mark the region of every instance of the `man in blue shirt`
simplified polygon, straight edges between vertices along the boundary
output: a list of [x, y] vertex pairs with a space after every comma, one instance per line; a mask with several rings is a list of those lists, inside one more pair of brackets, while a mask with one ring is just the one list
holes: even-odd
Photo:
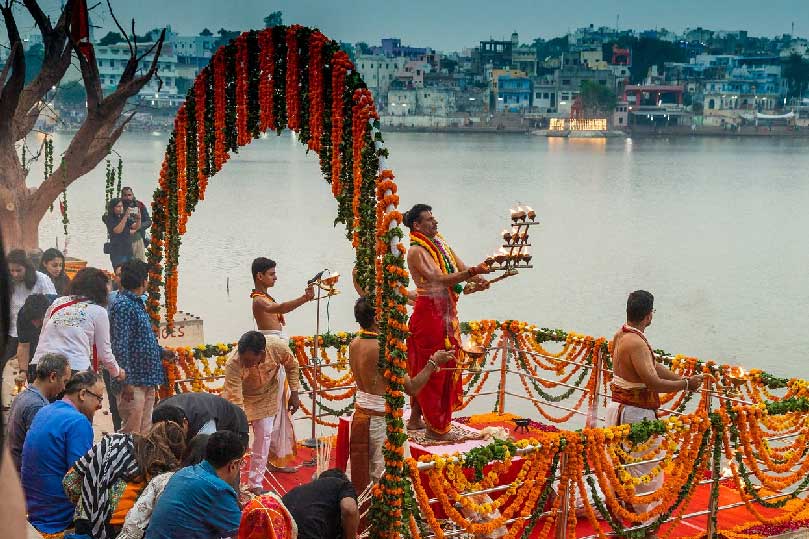
[[132, 259], [121, 266], [121, 288], [115, 300], [109, 308], [112, 350], [119, 364], [127, 374], [126, 383], [118, 393], [117, 399], [118, 411], [122, 420], [121, 432], [146, 434], [151, 427], [151, 419], [155, 398], [156, 387], [167, 382], [162, 363], [163, 357], [169, 357], [173, 354], [165, 350], [159, 345], [141, 297], [146, 288], [148, 273], [147, 265], [143, 262]]
[[72, 524], [75, 507], [63, 492], [62, 481], [68, 469], [93, 446], [92, 418], [101, 407], [104, 387], [102, 379], [92, 371], [77, 372], [67, 383], [63, 399], [42, 408], [36, 415], [23, 445], [21, 477], [26, 500], [29, 521], [41, 533], [52, 534], [62, 532]]
[[145, 537], [147, 539], [218, 539], [237, 535], [241, 517], [237, 494], [240, 470], [245, 448], [237, 434], [229, 431], [220, 431], [211, 435], [206, 448], [206, 458], [202, 463], [177, 471], [168, 482], [154, 509]]
[[8, 444], [11, 455], [18, 473], [20, 472], [24, 440], [36, 414], [60, 393], [64, 391], [66, 383], [71, 377], [71, 370], [67, 358], [61, 354], [44, 354], [36, 366], [36, 378], [24, 391], [17, 395], [11, 405], [8, 422]]

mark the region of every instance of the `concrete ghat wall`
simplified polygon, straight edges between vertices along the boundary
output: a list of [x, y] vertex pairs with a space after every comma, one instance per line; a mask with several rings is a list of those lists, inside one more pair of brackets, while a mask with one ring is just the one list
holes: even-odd
[[462, 127], [479, 125], [480, 118], [438, 116], [410, 115], [412, 116], [382, 116], [380, 119], [382, 126], [401, 127], [418, 127], [422, 128], [435, 127]]

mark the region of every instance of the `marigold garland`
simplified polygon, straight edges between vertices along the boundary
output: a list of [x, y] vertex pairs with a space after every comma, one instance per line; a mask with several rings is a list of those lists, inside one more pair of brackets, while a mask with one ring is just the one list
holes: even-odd
[[248, 83], [250, 75], [248, 69], [249, 60], [248, 57], [248, 51], [247, 34], [242, 34], [235, 39], [236, 51], [236, 111], [237, 115], [236, 128], [238, 145], [241, 146], [248, 144], [251, 140], [251, 135], [248, 125]]

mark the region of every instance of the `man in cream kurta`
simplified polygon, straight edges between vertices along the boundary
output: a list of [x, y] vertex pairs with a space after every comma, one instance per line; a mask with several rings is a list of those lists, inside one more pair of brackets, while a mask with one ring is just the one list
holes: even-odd
[[242, 407], [253, 429], [253, 441], [249, 479], [249, 487], [252, 493], [259, 493], [263, 491], [262, 485], [270, 444], [270, 436], [273, 429], [273, 420], [279, 410], [279, 373], [282, 366], [285, 372], [290, 391], [288, 406], [290, 413], [294, 413], [301, 404], [298, 397], [299, 381], [299, 367], [286, 342], [275, 336], [266, 336], [257, 331], [249, 331], [240, 338], [237, 349], [231, 353], [225, 366], [225, 382], [221, 396]]

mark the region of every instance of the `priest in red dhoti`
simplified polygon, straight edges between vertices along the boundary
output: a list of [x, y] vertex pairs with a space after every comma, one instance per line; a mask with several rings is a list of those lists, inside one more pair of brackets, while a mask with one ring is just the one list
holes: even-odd
[[489, 282], [479, 276], [491, 270], [483, 263], [473, 267], [467, 267], [438, 233], [438, 223], [428, 205], [418, 203], [404, 216], [404, 223], [410, 230], [410, 248], [407, 255], [407, 263], [417, 289], [415, 305], [409, 324], [410, 335], [407, 342], [408, 350], [408, 364], [410, 376], [415, 377], [425, 366], [434, 352], [441, 349], [455, 350], [457, 358], [433, 375], [423, 389], [413, 399], [411, 415], [407, 425], [410, 430], [416, 430], [427, 427], [427, 436], [438, 439], [446, 438], [449, 433], [452, 413], [462, 404], [461, 373], [457, 359], [460, 347], [460, 331], [456, 308], [459, 295], [463, 292], [462, 282], [467, 281], [474, 283], [474, 291], [488, 288]]

